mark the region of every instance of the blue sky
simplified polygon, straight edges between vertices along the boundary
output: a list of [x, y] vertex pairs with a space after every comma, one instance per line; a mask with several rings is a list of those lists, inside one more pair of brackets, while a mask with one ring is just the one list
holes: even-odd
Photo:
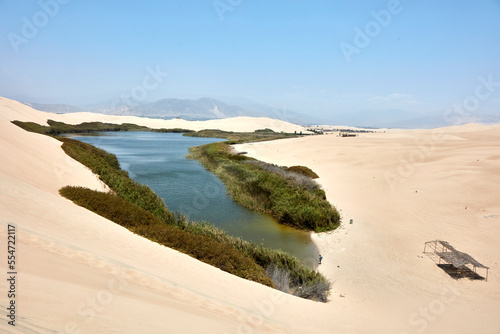
[[[142, 85], [151, 70], [161, 70], [161, 81], [147, 81], [150, 85], [142, 99], [153, 100], [163, 98], [242, 97], [262, 102], [276, 107], [324, 117], [360, 112], [395, 110], [416, 115], [439, 114], [475, 95], [481, 78], [494, 83], [500, 82], [500, 0], [446, 0], [356, 1], [338, 0], [294, 1], [274, 0], [188, 0], [146, 1], [44, 0], [38, 1], [0, 0], [0, 96], [16, 97], [25, 95], [47, 102], [80, 103], [116, 98]], [[500, 114], [500, 85], [493, 88], [489, 95], [470, 107], [471, 113]]]

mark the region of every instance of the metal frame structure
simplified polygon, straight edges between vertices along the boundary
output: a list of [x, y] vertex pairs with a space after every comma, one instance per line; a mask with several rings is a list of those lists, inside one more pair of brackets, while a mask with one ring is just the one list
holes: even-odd
[[464, 266], [471, 265], [474, 273], [477, 274], [477, 268], [482, 268], [486, 270], [485, 282], [488, 279], [489, 267], [485, 266], [474, 259], [474, 258], [467, 254], [457, 250], [446, 241], [438, 240], [431, 241], [425, 242], [424, 247], [424, 254], [427, 246], [432, 247], [433, 253], [439, 257], [439, 263], [440, 265], [442, 260], [447, 263], [453, 265], [456, 269]]

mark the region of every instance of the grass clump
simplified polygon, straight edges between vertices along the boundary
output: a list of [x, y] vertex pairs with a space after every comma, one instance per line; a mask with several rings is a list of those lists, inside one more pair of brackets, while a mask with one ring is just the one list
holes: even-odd
[[147, 131], [148, 127], [128, 123], [116, 124], [97, 122], [86, 122], [76, 125], [67, 124], [65, 123], [52, 120], [47, 120], [48, 126], [40, 125], [36, 123], [30, 122], [13, 121], [13, 123], [28, 131], [50, 135], [59, 135], [65, 133], [89, 133], [94, 132], [117, 131]]
[[233, 274], [274, 288], [273, 283], [264, 270], [251, 258], [228, 244], [216, 240], [212, 238], [187, 232], [174, 226], [169, 225], [151, 213], [129, 202], [116, 194], [100, 192], [80, 187], [67, 186], [59, 190], [61, 195], [71, 200], [77, 204], [106, 218], [120, 225], [141, 236], [165, 246], [178, 250], [206, 263]]
[[290, 167], [285, 168], [285, 170], [291, 172], [303, 175], [312, 179], [316, 179], [320, 177], [313, 171], [309, 168], [305, 166], [292, 166]]
[[180, 128], [171, 128], [169, 129], [163, 128], [159, 129], [151, 129], [152, 132], [165, 133], [187, 133], [196, 132], [193, 130], [186, 129]]
[[68, 138], [59, 138], [63, 143], [62, 148], [68, 155], [88, 167], [91, 171], [99, 176], [100, 180], [107, 184], [114, 192], [131, 203], [153, 214], [168, 223], [175, 223], [176, 217], [172, 212], [168, 211], [162, 199], [147, 186], [141, 184], [131, 179], [126, 171], [122, 170], [115, 155], [108, 153], [89, 144]]
[[207, 129], [195, 132], [185, 133], [185, 136], [197, 137], [218, 138], [222, 138], [227, 139], [229, 144], [236, 144], [246, 142], [254, 142], [272, 140], [290, 138], [297, 137], [296, 135], [287, 133], [279, 133], [272, 131], [274, 130], [266, 129], [257, 130], [253, 132], [238, 132], [226, 131], [214, 129]]
[[228, 142], [219, 142], [191, 148], [189, 157], [198, 159], [206, 168], [216, 174], [225, 184], [228, 192], [235, 201], [248, 208], [270, 214], [280, 223], [304, 230], [309, 230], [318, 232], [332, 230], [340, 225], [340, 216], [338, 212], [326, 199], [324, 191], [309, 177], [293, 172], [287, 171], [277, 166], [263, 163], [241, 155], [232, 154]]
[[292, 169], [286, 167], [282, 167], [272, 164], [267, 163], [257, 160], [251, 159], [247, 159], [244, 163], [250, 163], [255, 165], [262, 169], [271, 173], [279, 176], [293, 184], [299, 187], [303, 187], [307, 189], [312, 191], [320, 189], [319, 184], [314, 181], [313, 178], [303, 173], [299, 173]]
[[[256, 261], [257, 264], [266, 269], [266, 271], [276, 287], [285, 292], [299, 296], [299, 291], [305, 287], [319, 286], [315, 290], [316, 294], [308, 297], [309, 299], [326, 302], [330, 287], [330, 282], [320, 273], [303, 265], [296, 257], [280, 250], [272, 249], [250, 242], [229, 235], [222, 230], [208, 223], [197, 223], [185, 221], [179, 224], [181, 228], [189, 232], [206, 236], [230, 245], [247, 255]], [[282, 284], [283, 278], [286, 274], [287, 285]], [[274, 274], [275, 271], [280, 274]]]
[[65, 123], [52, 120], [47, 120], [48, 126], [32, 122], [25, 122], [14, 120], [13, 123], [28, 131], [43, 134], [56, 136], [61, 134], [86, 133], [116, 131], [146, 131], [164, 133], [186, 133], [195, 132], [194, 130], [175, 128], [168, 129], [164, 128], [158, 129], [152, 129], [148, 127], [129, 123], [118, 124], [98, 122], [86, 122], [75, 125]]

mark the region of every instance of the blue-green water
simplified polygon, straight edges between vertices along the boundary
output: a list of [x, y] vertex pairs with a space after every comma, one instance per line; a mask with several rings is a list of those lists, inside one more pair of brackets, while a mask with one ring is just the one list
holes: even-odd
[[192, 220], [207, 221], [225, 230], [230, 234], [268, 247], [280, 249], [296, 256], [311, 268], [315, 265], [318, 253], [308, 233], [280, 225], [271, 216], [247, 209], [234, 202], [226, 193], [225, 186], [215, 175], [205, 169], [198, 161], [185, 158], [188, 153], [189, 147], [220, 141], [220, 139], [187, 137], [172, 133], [132, 132], [106, 132], [96, 136], [73, 136], [71, 137], [91, 144], [116, 155], [122, 168], [127, 171], [133, 179], [152, 188], [164, 201], [170, 210], [181, 212]]

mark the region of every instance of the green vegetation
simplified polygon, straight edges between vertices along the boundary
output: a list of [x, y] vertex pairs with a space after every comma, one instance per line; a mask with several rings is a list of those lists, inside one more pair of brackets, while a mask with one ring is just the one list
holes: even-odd
[[[66, 153], [92, 170], [111, 189], [113, 193], [102, 193], [83, 188], [67, 187], [60, 190], [61, 194], [78, 204], [103, 216], [127, 228], [137, 234], [164, 245], [178, 250], [235, 275], [261, 283], [301, 297], [326, 302], [331, 283], [321, 274], [304, 266], [298, 259], [282, 251], [270, 249], [230, 236], [223, 231], [207, 223], [189, 222], [184, 216], [170, 212], [166, 207], [162, 199], [148, 187], [140, 184], [130, 179], [127, 172], [121, 169], [116, 156], [93, 146], [70, 138], [55, 137], [64, 143], [62, 147]], [[48, 134], [47, 128], [34, 123], [18, 122], [14, 123], [30, 131]], [[265, 132], [250, 135], [256, 137], [289, 137], [289, 135]], [[223, 134], [233, 136], [233, 140], [245, 140], [245, 134], [232, 133]], [[231, 155], [231, 161], [245, 161], [250, 159], [240, 155]], [[229, 149], [228, 145], [224, 144], [225, 150]], [[202, 136], [207, 133], [200, 130]]]
[[[193, 236], [203, 236], [229, 246], [251, 259], [263, 269], [272, 266], [283, 269], [289, 277], [290, 284], [287, 291], [302, 297], [325, 301], [330, 285], [324, 276], [302, 265], [298, 259], [281, 251], [269, 249], [242, 240], [228, 235], [224, 232], [210, 224], [190, 222], [186, 220], [184, 216], [170, 212], [166, 207], [162, 199], [148, 187], [138, 183], [129, 178], [127, 172], [120, 169], [115, 155], [106, 152], [91, 145], [68, 138], [60, 138], [63, 143], [62, 147], [66, 153], [88, 167], [119, 196], [129, 203], [152, 214], [166, 225], [171, 225]], [[239, 268], [235, 268], [231, 273], [241, 277], [251, 279], [253, 276]], [[133, 231], [148, 238], [152, 235], [156, 235], [141, 228]], [[307, 291], [306, 286], [319, 291], [313, 296], [306, 297], [303, 291]], [[152, 240], [158, 242], [159, 238], [155, 236]], [[240, 276], [243, 271], [246, 276]], [[147, 229], [158, 227], [155, 225]], [[225, 256], [222, 252], [219, 256]], [[183, 251], [179, 246], [178, 250]]]
[[100, 180], [107, 184], [116, 194], [133, 204], [153, 214], [168, 223], [174, 223], [177, 218], [174, 214], [167, 210], [163, 200], [147, 186], [141, 184], [131, 179], [126, 171], [122, 170], [115, 155], [95, 147], [89, 144], [72, 139], [63, 137], [58, 139], [63, 142], [62, 148], [68, 155], [91, 169], [91, 171], [99, 176]]
[[252, 133], [245, 133], [216, 130], [205, 130], [197, 131], [179, 128], [170, 128], [152, 129], [148, 127], [129, 123], [117, 124], [98, 122], [86, 122], [75, 125], [65, 123], [52, 120], [47, 120], [48, 126], [32, 122], [24, 122], [15, 120], [11, 122], [28, 131], [43, 134], [55, 136], [62, 134], [79, 133], [88, 133], [114, 131], [146, 131], [162, 133], [182, 133], [186, 136], [196, 137], [219, 138], [227, 139], [232, 144], [253, 141], [261, 141], [297, 137], [295, 135], [284, 133], [277, 133], [270, 129], [265, 129], [257, 130]]
[[340, 216], [338, 212], [326, 199], [325, 192], [311, 179], [318, 178], [317, 174], [307, 167], [303, 166], [281, 167], [261, 162], [242, 155], [232, 153], [229, 145], [247, 142], [263, 141], [296, 137], [296, 135], [287, 133], [277, 133], [269, 129], [263, 129], [250, 133], [244, 133], [215, 130], [205, 130], [184, 134], [187, 136], [221, 138], [225, 138], [228, 142], [220, 142], [191, 148], [189, 157], [198, 160], [209, 170], [218, 176], [224, 183], [233, 199], [240, 204], [248, 208], [271, 214], [279, 222], [296, 228], [318, 232], [332, 230], [338, 227], [340, 223]]
[[87, 122], [76, 125], [67, 124], [62, 122], [58, 122], [53, 120], [48, 120], [47, 122], [50, 126], [45, 126], [30, 122], [13, 121], [13, 123], [28, 131], [50, 135], [57, 135], [65, 133], [85, 133], [111, 131], [146, 131], [150, 129], [143, 126], [139, 126], [134, 124], [124, 123], [120, 125], [116, 124], [97, 122]]
[[280, 290], [300, 297], [319, 301], [326, 302], [330, 287], [330, 282], [321, 274], [305, 266], [295, 257], [287, 253], [280, 250], [270, 249], [229, 235], [220, 229], [208, 223], [200, 223], [183, 221], [179, 224], [183, 229], [192, 233], [209, 237], [232, 246], [255, 260], [257, 264], [264, 268], [275, 285]]
[[162, 128], [160, 129], [151, 129], [152, 132], [167, 133], [189, 133], [196, 132], [193, 130], [178, 128], [174, 128], [168, 129]]
[[137, 234], [165, 246], [178, 250], [206, 263], [243, 278], [249, 279], [274, 288], [272, 280], [268, 277], [264, 269], [248, 256], [234, 248], [229, 244], [218, 241], [212, 238], [187, 232], [175, 226], [165, 224], [160, 218], [135, 205], [131, 205], [128, 201], [115, 194], [99, 192], [84, 188], [68, 186], [60, 189], [60, 194], [79, 205], [104, 217], [111, 220]]
[[76, 125], [68, 124], [52, 120], [47, 120], [48, 126], [41, 125], [33, 122], [28, 122], [14, 121], [11, 122], [28, 131], [49, 135], [56, 135], [74, 133], [91, 133], [96, 132], [119, 131], [147, 131], [165, 133], [184, 133], [195, 132], [192, 130], [178, 128], [166, 129], [165, 128], [159, 129], [152, 129], [147, 127], [129, 123], [117, 124], [98, 122], [86, 122]]
[[272, 130], [268, 129], [257, 130], [252, 133], [240, 132], [236, 132], [217, 130], [209, 129], [207, 130], [201, 130], [196, 132], [184, 133], [185, 136], [197, 137], [218, 138], [222, 138], [227, 139], [229, 145], [236, 144], [246, 142], [254, 142], [290, 138], [297, 137], [296, 135], [287, 133], [277, 133]]
[[306, 176], [313, 179], [319, 178], [319, 176], [313, 171], [309, 168], [305, 166], [293, 166], [285, 168], [286, 171], [292, 172]]
[[242, 155], [232, 154], [229, 145], [225, 142], [219, 142], [191, 148], [189, 157], [197, 159], [209, 170], [216, 174], [225, 184], [229, 193], [235, 201], [248, 208], [271, 214], [279, 222], [296, 228], [318, 232], [332, 230], [340, 225], [340, 216], [338, 212], [326, 199], [325, 193], [311, 178], [295, 172], [286, 170], [277, 166], [264, 163]]

